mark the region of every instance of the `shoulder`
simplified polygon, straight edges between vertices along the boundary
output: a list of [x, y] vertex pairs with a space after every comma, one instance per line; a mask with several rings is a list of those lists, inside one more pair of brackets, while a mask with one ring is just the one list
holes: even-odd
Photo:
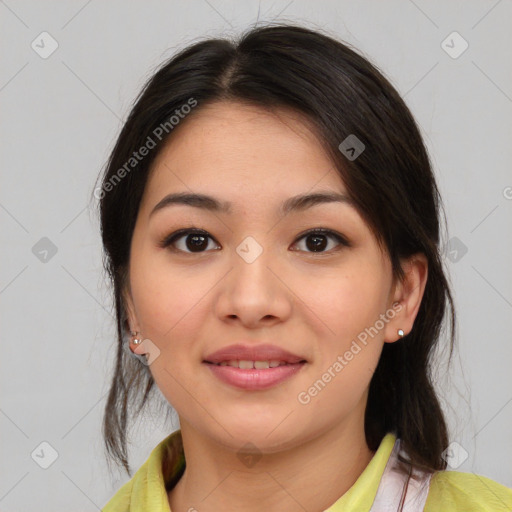
[[101, 508], [101, 512], [127, 512], [130, 510], [131, 498], [133, 484], [133, 480], [130, 480], [121, 487], [109, 501], [105, 506]]
[[185, 462], [181, 434], [179, 430], [169, 435], [154, 448], [147, 459], [128, 482], [124, 484], [101, 510], [103, 512], [117, 512], [144, 511], [148, 510], [155, 512], [168, 510], [168, 502], [167, 489], [172, 487], [181, 476], [184, 470]]
[[438, 471], [431, 476], [430, 487], [425, 507], [425, 512], [432, 512], [441, 510], [446, 511], [482, 512], [486, 511], [493, 512], [505, 511], [510, 512], [512, 508], [512, 489], [505, 486], [484, 476], [472, 473], [452, 471]]

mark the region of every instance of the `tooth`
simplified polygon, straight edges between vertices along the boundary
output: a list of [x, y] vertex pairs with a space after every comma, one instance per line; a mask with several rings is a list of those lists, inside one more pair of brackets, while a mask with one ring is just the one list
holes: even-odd
[[221, 366], [227, 366], [228, 364], [228, 362], [227, 361], [223, 361], [218, 364]]
[[280, 365], [280, 361], [276, 360], [271, 360], [269, 364], [269, 367], [272, 368], [276, 367]]
[[228, 363], [229, 366], [238, 367], [238, 361], [236, 360], [232, 360], [228, 361]]
[[254, 368], [259, 369], [268, 369], [269, 367], [269, 361], [255, 361], [254, 364]]
[[254, 368], [254, 361], [240, 360], [238, 365], [240, 369], [250, 369]]

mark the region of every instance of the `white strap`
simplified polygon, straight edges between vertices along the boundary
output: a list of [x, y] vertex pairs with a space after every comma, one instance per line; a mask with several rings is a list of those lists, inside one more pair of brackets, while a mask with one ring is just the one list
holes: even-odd
[[423, 472], [413, 468], [410, 478], [397, 470], [395, 466], [401, 447], [400, 439], [396, 439], [394, 446], [382, 476], [374, 502], [369, 512], [396, 512], [402, 509], [402, 512], [420, 512], [424, 510], [424, 506], [428, 495], [432, 473]]

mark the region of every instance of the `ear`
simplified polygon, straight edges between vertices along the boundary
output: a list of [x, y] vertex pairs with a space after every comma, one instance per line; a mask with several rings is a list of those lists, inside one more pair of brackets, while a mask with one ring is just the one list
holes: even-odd
[[139, 332], [141, 331], [139, 322], [138, 322], [129, 285], [126, 285], [123, 289], [122, 294], [125, 308], [126, 312], [126, 321], [127, 325], [125, 326], [129, 333], [134, 332]]
[[411, 332], [416, 317], [421, 304], [428, 277], [428, 261], [426, 257], [423, 253], [417, 253], [402, 261], [401, 264], [405, 274], [404, 278], [395, 285], [393, 296], [392, 305], [395, 304], [393, 308], [395, 315], [386, 325], [385, 336], [385, 342], [390, 343], [397, 341], [402, 338], [398, 334], [398, 330], [402, 329], [405, 336]]

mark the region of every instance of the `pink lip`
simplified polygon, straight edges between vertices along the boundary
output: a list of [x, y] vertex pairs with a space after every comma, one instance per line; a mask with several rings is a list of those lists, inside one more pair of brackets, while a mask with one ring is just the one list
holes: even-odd
[[226, 366], [219, 366], [215, 364], [204, 363], [210, 368], [214, 375], [224, 382], [230, 385], [247, 390], [261, 390], [269, 388], [278, 384], [291, 377], [305, 365], [305, 361], [300, 363], [288, 364], [272, 368], [264, 369], [241, 369], [236, 367]]
[[273, 360], [277, 360], [292, 364], [305, 361], [305, 358], [298, 356], [276, 346], [267, 344], [255, 346], [236, 344], [231, 345], [212, 353], [205, 357], [204, 361], [217, 364], [224, 361], [237, 360], [262, 361]]
[[[236, 344], [224, 348], [208, 355], [202, 363], [208, 366], [215, 376], [224, 382], [233, 386], [248, 390], [261, 390], [277, 385], [292, 376], [303, 367], [306, 362], [304, 358], [272, 345], [264, 345], [252, 346]], [[231, 360], [264, 361], [277, 360], [288, 364], [266, 369], [242, 369], [230, 366], [221, 366], [217, 363], [226, 362]]]

